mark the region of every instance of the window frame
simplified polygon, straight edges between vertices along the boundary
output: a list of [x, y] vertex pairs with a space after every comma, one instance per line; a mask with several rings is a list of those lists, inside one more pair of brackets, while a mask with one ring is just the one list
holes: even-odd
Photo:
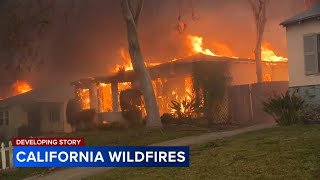
[[49, 109], [49, 121], [52, 122], [60, 122], [61, 118], [61, 116], [60, 118], [61, 113], [60, 109], [57, 107], [52, 107], [50, 108]]
[[[320, 33], [309, 33], [303, 35], [303, 55], [304, 61], [303, 59], [304, 67], [304, 72], [305, 76], [318, 75], [320, 74], [320, 48]], [[310, 37], [315, 38], [314, 45], [313, 43], [313, 48], [314, 50], [312, 54], [309, 50], [309, 52], [306, 51], [306, 37]], [[314, 55], [314, 61], [312, 67], [313, 67], [312, 72], [308, 71], [307, 61], [306, 56], [308, 56], [309, 55]]]
[[9, 111], [7, 110], [3, 110], [1, 111], [0, 112], [0, 126], [8, 126], [9, 124]]

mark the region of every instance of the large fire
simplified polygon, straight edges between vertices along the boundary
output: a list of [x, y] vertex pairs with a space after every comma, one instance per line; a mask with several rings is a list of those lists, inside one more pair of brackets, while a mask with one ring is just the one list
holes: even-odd
[[[213, 56], [225, 57], [238, 58], [231, 50], [226, 44], [214, 42], [214, 49], [220, 53], [213, 52], [209, 49], [203, 48], [203, 37], [198, 36], [188, 35], [188, 39], [190, 44], [191, 44], [192, 49], [192, 53], [195, 54], [201, 53], [206, 55]], [[261, 48], [261, 59], [264, 61], [274, 62], [278, 62], [287, 61], [288, 59], [284, 57], [280, 56], [277, 56], [272, 47], [270, 43], [263, 43], [262, 47]]]
[[[181, 106], [180, 109], [182, 112], [187, 111], [183, 104], [186, 102], [191, 102], [193, 98], [192, 78], [190, 77], [184, 79], [184, 83], [180, 84], [178, 83], [176, 87], [170, 87], [165, 93], [160, 89], [164, 87], [168, 80], [164, 79], [153, 80], [152, 85], [153, 85], [158, 102], [159, 106], [159, 110], [163, 112], [169, 112], [173, 113], [176, 111], [169, 107], [168, 101], [169, 102], [173, 100], [180, 103]], [[185, 56], [190, 56], [198, 54], [202, 54], [210, 56], [221, 57], [229, 57], [235, 59], [239, 59], [229, 46], [227, 44], [219, 42], [211, 42], [210, 45], [211, 49], [204, 46], [203, 40], [204, 38], [200, 36], [188, 35], [186, 37], [187, 47], [189, 47], [189, 53]], [[100, 83], [99, 88], [98, 94], [99, 98], [99, 106], [100, 112], [107, 112], [111, 111], [112, 107], [111, 92], [111, 88], [110, 84]], [[268, 62], [268, 64], [275, 64], [269, 62], [278, 62], [287, 61], [288, 59], [284, 57], [277, 55], [272, 47], [270, 43], [263, 43], [261, 49], [261, 59]], [[113, 72], [122, 72], [126, 71], [133, 70], [133, 67], [131, 63], [131, 58], [129, 52], [124, 48], [120, 48], [119, 55], [123, 61], [122, 65], [117, 65]], [[90, 109], [90, 104], [89, 89], [82, 89], [79, 93], [82, 100], [84, 109]], [[120, 92], [133, 86], [130, 82], [125, 82], [123, 83], [118, 83], [118, 91]], [[264, 81], [271, 81], [272, 79], [271, 74], [264, 74]], [[159, 65], [161, 63], [146, 63], [146, 66], [150, 67], [151, 66]], [[169, 61], [174, 61], [181, 58], [177, 58]], [[248, 59], [254, 59], [253, 57]]]
[[[186, 35], [187, 39], [188, 47], [190, 47], [190, 52], [188, 55], [202, 54], [210, 56], [223, 57], [229, 57], [233, 58], [238, 59], [239, 57], [235, 55], [235, 53], [231, 50], [227, 44], [217, 42], [213, 42], [212, 45], [213, 50], [208, 49], [203, 47], [203, 37], [199, 36], [191, 35]], [[262, 44], [261, 51], [261, 58], [263, 61], [274, 62], [280, 62], [287, 61], [288, 59], [284, 57], [280, 56], [277, 55], [274, 51], [270, 43], [264, 43]], [[119, 54], [123, 62], [123, 64], [121, 65], [117, 64], [115, 70], [115, 72], [119, 72], [124, 71], [133, 70], [133, 67], [131, 63], [131, 59], [129, 54], [124, 48], [120, 48]], [[161, 63], [145, 63], [148, 67], [160, 64]], [[174, 61], [175, 59], [174, 60], [170, 60], [170, 61]], [[250, 58], [253, 59], [255, 58]]]

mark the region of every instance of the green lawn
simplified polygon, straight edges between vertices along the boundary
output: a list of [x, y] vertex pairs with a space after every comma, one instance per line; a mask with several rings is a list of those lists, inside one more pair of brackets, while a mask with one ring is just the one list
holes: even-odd
[[113, 169], [104, 173], [87, 179], [182, 179], [320, 179], [320, 125], [314, 126], [297, 126], [273, 128], [245, 134], [222, 140], [218, 140], [210, 143], [191, 147], [191, 157], [190, 168], [133, 168]]
[[[208, 132], [206, 129], [194, 127], [175, 127], [173, 128], [165, 128], [162, 130], [147, 131], [142, 128], [130, 129], [97, 131], [93, 132], [81, 132], [69, 134], [49, 135], [47, 137], [85, 137], [85, 145], [147, 145], [168, 140], [186, 136], [202, 134]], [[0, 171], [0, 179], [19, 179], [39, 174], [49, 173], [49, 168], [20, 168], [18, 169], [8, 170], [4, 171]]]

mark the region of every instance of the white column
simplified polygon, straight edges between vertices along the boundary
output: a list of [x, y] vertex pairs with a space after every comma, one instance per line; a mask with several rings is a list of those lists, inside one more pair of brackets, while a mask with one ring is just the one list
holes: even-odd
[[90, 109], [95, 109], [98, 113], [98, 102], [97, 89], [97, 85], [96, 83], [92, 83], [89, 87], [89, 91], [90, 105]]

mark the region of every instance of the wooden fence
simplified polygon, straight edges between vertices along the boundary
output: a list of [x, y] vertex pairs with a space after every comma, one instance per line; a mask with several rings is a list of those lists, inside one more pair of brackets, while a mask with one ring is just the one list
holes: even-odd
[[[13, 168], [13, 148], [12, 143], [10, 140], [8, 144], [10, 146], [6, 147], [5, 146], [5, 145], [2, 141], [1, 146], [1, 161], [2, 169], [4, 170], [8, 168]], [[9, 166], [7, 168], [7, 162], [9, 162]]]
[[233, 86], [229, 88], [229, 110], [231, 118], [231, 122], [234, 123], [241, 124], [254, 123], [267, 122], [274, 121], [272, 117], [263, 111], [263, 102], [270, 98], [275, 94], [281, 94], [285, 93], [288, 89], [288, 82], [280, 81], [278, 82], [259, 83], [253, 84], [247, 84], [243, 85]]

